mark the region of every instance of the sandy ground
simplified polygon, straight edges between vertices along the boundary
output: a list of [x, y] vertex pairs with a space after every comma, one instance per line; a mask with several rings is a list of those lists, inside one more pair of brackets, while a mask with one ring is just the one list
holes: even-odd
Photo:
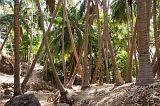
[[[160, 106], [160, 81], [158, 80], [153, 84], [145, 86], [137, 86], [136, 87], [135, 82], [125, 84], [121, 86], [114, 86], [114, 84], [103, 84], [103, 86], [97, 86], [96, 84], [90, 85], [92, 86], [84, 90], [81, 90], [81, 86], [74, 86], [73, 89], [74, 93], [75, 91], [75, 95], [72, 95], [70, 96], [72, 101], [72, 106]], [[47, 102], [48, 97], [53, 94], [53, 92], [35, 91], [29, 91], [26, 93], [34, 93], [36, 97], [37, 97], [41, 104], [41, 106], [53, 106], [52, 104], [54, 103], [50, 102]], [[13, 75], [8, 75], [0, 73], [0, 84], [5, 82], [6, 83], [13, 83], [14, 79], [13, 80]], [[4, 106], [4, 104], [10, 99], [5, 99], [0, 96], [0, 106]], [[36, 71], [34, 71], [31, 81], [36, 81], [40, 79], [36, 76]], [[35, 69], [37, 70], [41, 69], [41, 68], [37, 66], [38, 69]], [[23, 78], [22, 76], [21, 81], [22, 83]]]
[[[42, 106], [52, 106], [52, 102], [48, 103], [47, 100], [47, 99], [52, 93], [52, 92], [49, 94], [48, 94], [41, 92], [33, 92], [35, 95], [39, 100]], [[0, 74], [0, 85], [3, 83], [14, 83], [14, 80], [13, 75], [9, 75], [1, 73]], [[37, 77], [36, 73], [42, 69], [43, 67], [39, 65], [36, 65], [34, 69], [32, 77], [31, 76], [30, 81], [35, 82], [35, 81], [39, 81], [41, 80]], [[4, 106], [4, 104], [10, 99], [4, 99], [1, 94], [0, 92], [0, 106]], [[22, 82], [24, 78], [25, 77], [21, 77], [20, 82]], [[1, 87], [0, 89], [2, 89]]]

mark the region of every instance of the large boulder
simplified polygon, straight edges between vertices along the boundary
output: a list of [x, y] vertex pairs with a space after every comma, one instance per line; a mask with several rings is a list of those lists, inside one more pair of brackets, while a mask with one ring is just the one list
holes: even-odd
[[41, 106], [41, 105], [36, 97], [32, 94], [23, 94], [25, 95], [20, 95], [13, 98], [7, 102], [4, 106]]
[[13, 75], [13, 58], [9, 55], [2, 53], [0, 53], [0, 72], [11, 75]]

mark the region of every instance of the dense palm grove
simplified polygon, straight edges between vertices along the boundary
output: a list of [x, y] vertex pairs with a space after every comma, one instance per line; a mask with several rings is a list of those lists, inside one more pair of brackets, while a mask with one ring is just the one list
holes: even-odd
[[[118, 86], [127, 83], [132, 82], [136, 77], [136, 85], [146, 85], [154, 83], [155, 78], [160, 79], [160, 57], [159, 48], [160, 12], [159, 0], [112, 0], [111, 2], [108, 0], [81, 0], [77, 1], [67, 0], [16, 0], [0, 0], [0, 36], [3, 41], [0, 50], [1, 54], [4, 47], [8, 53], [14, 58], [14, 96], [21, 95], [24, 93], [26, 84], [33, 72], [33, 69], [36, 63], [40, 63], [44, 67], [42, 73], [43, 79], [46, 81], [50, 81], [58, 86], [61, 93], [66, 92], [65, 88], [72, 88], [73, 84], [80, 84], [84, 88], [90, 87], [90, 85], [98, 82], [99, 86], [105, 83], [113, 83]], [[23, 82], [20, 85], [20, 63], [25, 61], [28, 65], [27, 70], [28, 70]]]

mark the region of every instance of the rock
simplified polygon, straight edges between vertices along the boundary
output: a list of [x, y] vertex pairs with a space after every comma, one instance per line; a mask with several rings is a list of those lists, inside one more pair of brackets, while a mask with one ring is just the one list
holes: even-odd
[[1, 53], [3, 54], [1, 54], [0, 52], [0, 72], [11, 75], [13, 75], [13, 59], [10, 55], [6, 54]]
[[13, 93], [13, 88], [7, 88], [5, 89], [4, 90], [4, 94], [6, 95], [10, 95], [11, 93], [12, 91]]
[[7, 102], [4, 106], [41, 106], [41, 105], [36, 97], [32, 94], [23, 94], [25, 95], [20, 95], [13, 98]]

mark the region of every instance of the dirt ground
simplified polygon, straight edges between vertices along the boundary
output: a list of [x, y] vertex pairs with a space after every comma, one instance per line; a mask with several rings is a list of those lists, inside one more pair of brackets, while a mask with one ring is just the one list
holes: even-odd
[[[91, 87], [81, 91], [81, 86], [74, 86], [72, 91], [74, 91], [74, 95], [71, 95], [69, 96], [71, 101], [72, 106], [160, 106], [160, 82], [157, 80], [155, 83], [147, 86], [137, 86], [136, 87], [135, 82], [131, 83], [128, 83], [121, 86], [115, 86], [112, 84], [103, 84], [103, 86], [98, 86], [95, 84], [91, 85]], [[53, 103], [51, 102], [47, 102], [48, 97], [50, 97], [53, 93], [54, 95], [53, 91], [45, 90], [40, 90], [38, 91], [28, 91], [25, 93], [33, 93], [37, 97], [40, 102], [42, 106], [53, 106]], [[0, 85], [3, 83], [13, 83], [13, 75], [8, 75], [0, 73]], [[0, 94], [0, 106], [4, 106], [4, 104], [10, 99], [3, 98], [1, 91]], [[31, 80], [35, 83], [36, 80], [37, 82], [38, 76], [35, 77], [33, 76], [38, 74], [34, 73]], [[22, 76], [21, 81], [22, 83], [23, 78]]]

